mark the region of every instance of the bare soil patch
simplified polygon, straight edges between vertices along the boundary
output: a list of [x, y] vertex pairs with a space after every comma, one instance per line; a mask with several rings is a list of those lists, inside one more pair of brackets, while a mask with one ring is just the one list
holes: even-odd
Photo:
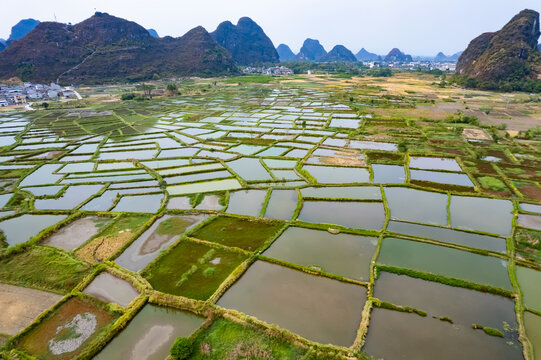
[[462, 133], [462, 136], [467, 139], [474, 140], [481, 140], [492, 141], [492, 139], [485, 131], [481, 129], [469, 128], [465, 128]]
[[51, 307], [60, 300], [62, 296], [48, 292], [0, 283], [0, 310], [0, 333], [10, 335], [14, 335], [20, 332], [34, 320], [38, 316], [47, 309]]

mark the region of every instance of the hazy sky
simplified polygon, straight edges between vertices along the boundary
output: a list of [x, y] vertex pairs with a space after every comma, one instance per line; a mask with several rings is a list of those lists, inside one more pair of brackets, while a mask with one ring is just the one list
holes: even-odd
[[33, 18], [43, 21], [54, 21], [77, 23], [91, 16], [97, 10], [134, 21], [147, 28], [155, 28], [160, 35], [180, 36], [195, 26], [202, 25], [211, 33], [221, 21], [229, 20], [236, 24], [239, 17], [248, 16], [261, 25], [276, 47], [279, 43], [287, 43], [296, 53], [306, 37], [319, 39], [328, 52], [335, 44], [343, 44], [355, 53], [363, 46], [370, 51], [385, 55], [394, 46], [412, 55], [434, 55], [439, 51], [450, 54], [464, 49], [471, 39], [484, 32], [498, 30], [514, 15], [525, 8], [541, 11], [541, 0], [374, 0], [274, 0], [270, 1], [252, 0], [217, 0], [213, 1], [157, 0], [151, 1], [125, 0], [11, 0], [2, 2], [0, 14], [0, 38], [7, 38], [13, 25], [23, 18]]

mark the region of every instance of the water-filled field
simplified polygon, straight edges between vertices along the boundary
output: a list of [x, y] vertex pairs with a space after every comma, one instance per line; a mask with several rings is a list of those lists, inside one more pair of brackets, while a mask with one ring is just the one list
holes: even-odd
[[[389, 95], [376, 86], [365, 86], [321, 77], [319, 82], [300, 80], [270, 85], [222, 85], [199, 79], [182, 95], [142, 101], [84, 102], [79, 109], [66, 106], [32, 112], [0, 113], [2, 185], [0, 195], [0, 308], [12, 309], [0, 317], [0, 330], [1, 356], [10, 360], [21, 354], [47, 359], [130, 359], [165, 359], [176, 337], [188, 337], [195, 343], [191, 359], [388, 359], [540, 359], [541, 299], [541, 186], [541, 140], [469, 140], [464, 129], [481, 129], [471, 124], [449, 123], [412, 112], [424, 100], [418, 95]], [[43, 298], [41, 306], [25, 296]]]

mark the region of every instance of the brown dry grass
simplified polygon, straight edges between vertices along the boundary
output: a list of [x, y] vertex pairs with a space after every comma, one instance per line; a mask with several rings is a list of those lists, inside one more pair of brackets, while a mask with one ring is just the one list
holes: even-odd
[[90, 263], [94, 264], [105, 261], [107, 259], [125, 245], [132, 237], [132, 233], [129, 229], [119, 233], [115, 236], [104, 236], [95, 238], [87, 245], [75, 252], [75, 255], [79, 258]]
[[328, 165], [343, 166], [367, 166], [362, 158], [351, 158], [331, 157], [327, 157], [321, 156], [320, 159], [321, 162]]

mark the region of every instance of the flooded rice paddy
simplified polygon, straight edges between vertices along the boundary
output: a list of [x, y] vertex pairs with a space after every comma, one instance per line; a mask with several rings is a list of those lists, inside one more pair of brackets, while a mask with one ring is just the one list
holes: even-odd
[[396, 274], [381, 272], [374, 290], [375, 297], [396, 305], [407, 306], [425, 311], [430, 316], [441, 318], [447, 317], [455, 324], [467, 327], [475, 324], [496, 329], [502, 332], [508, 341], [516, 341], [518, 337], [518, 329], [514, 309], [514, 300], [505, 297], [463, 288], [458, 288], [438, 283]]
[[202, 324], [203, 319], [190, 313], [168, 308], [147, 304], [143, 308], [131, 321], [123, 332], [109, 343], [94, 359], [97, 360], [109, 360], [118, 359], [119, 354], [122, 354], [122, 358], [128, 360], [164, 360], [169, 354], [169, 350], [176, 338], [180, 336], [185, 337], [189, 337]]
[[358, 326], [361, 320], [361, 311], [366, 299], [366, 288], [356, 285], [344, 283], [322, 277], [312, 276], [301, 272], [265, 262], [259, 261], [253, 264], [243, 276], [218, 302], [219, 306], [230, 308], [255, 316], [267, 322], [277, 324], [313, 341], [349, 346], [353, 343]]
[[113, 302], [124, 307], [128, 306], [140, 293], [130, 284], [126, 281], [116, 277], [106, 272], [103, 272], [93, 279], [91, 283], [85, 288], [83, 292], [105, 302]]
[[109, 218], [103, 218], [95, 216], [88, 216], [77, 220], [65, 226], [48, 237], [43, 243], [52, 246], [58, 247], [66, 250], [71, 251], [80, 246], [96, 234], [97, 234], [100, 229], [110, 223], [111, 219]]
[[533, 347], [534, 356], [533, 360], [537, 360], [541, 359], [541, 316], [529, 312], [525, 312], [524, 315], [525, 321], [526, 333]]
[[335, 224], [350, 228], [358, 229], [379, 230], [383, 227], [385, 219], [384, 208], [382, 203], [374, 202], [348, 202], [326, 201], [304, 201], [298, 220], [313, 223]]
[[26, 214], [21, 216], [16, 217], [0, 222], [0, 229], [3, 233], [5, 237], [5, 240], [9, 246], [12, 246], [26, 242], [46, 228], [57, 223], [67, 217], [64, 215], [32, 215]]
[[325, 231], [291, 227], [286, 230], [262, 255], [276, 259], [324, 271], [357, 280], [368, 281], [370, 263], [377, 244], [377, 238], [344, 234], [332, 234]]
[[178, 236], [182, 235], [188, 229], [204, 219], [206, 216], [172, 216], [166, 215], [159, 219], [127, 248], [123, 252], [119, 257], [115, 259], [115, 263], [129, 270], [136, 272], [143, 269], [153, 260], [159, 256], [160, 251], [164, 250], [174, 242]]
[[476, 254], [436, 245], [394, 238], [384, 238], [377, 261], [379, 264], [414, 270], [478, 283], [508, 290], [512, 290], [508, 272], [508, 264], [506, 260]]
[[[390, 359], [418, 359], [422, 360], [441, 359], [451, 360], [456, 359], [466, 359], [470, 360], [483, 359], [519, 360], [523, 358], [520, 346], [509, 345], [500, 338], [487, 335], [482, 331], [472, 329], [471, 325], [462, 327], [427, 316], [423, 317], [418, 315], [383, 309], [374, 309], [371, 315], [371, 324], [364, 348], [367, 353], [377, 358]], [[393, 339], [392, 343], [389, 339]]]
[[[339, 95], [345, 82], [335, 81], [332, 88], [299, 85], [303, 80], [279, 85], [211, 86], [199, 95], [189, 95], [138, 102], [101, 103], [99, 112], [71, 109], [1, 114], [0, 195], [0, 306], [0, 342], [12, 350], [43, 359], [95, 358], [164, 359], [177, 336], [195, 336], [194, 359], [298, 358], [310, 348], [323, 359], [338, 354], [364, 360], [363, 354], [387, 360], [448, 359], [510, 359], [539, 360], [541, 319], [540, 215], [541, 207], [539, 138], [526, 143], [512, 139], [474, 143], [466, 141], [459, 130], [430, 121], [402, 120], [380, 116], [388, 107], [377, 108], [382, 93], [359, 94], [354, 86], [348, 88], [342, 104]], [[402, 94], [400, 101], [385, 100], [386, 105], [414, 112], [420, 98]], [[224, 330], [220, 323], [233, 322], [240, 330]], [[360, 104], [372, 104], [360, 110], [350, 105], [350, 96]], [[287, 353], [283, 344], [296, 350]]]
[[459, 231], [444, 228], [397, 221], [390, 221], [387, 228], [387, 231], [395, 233], [409, 235], [417, 237], [426, 238], [449, 243], [498, 252], [502, 253], [506, 253], [507, 247], [505, 238], [501, 238], [483, 235], [475, 233]]

